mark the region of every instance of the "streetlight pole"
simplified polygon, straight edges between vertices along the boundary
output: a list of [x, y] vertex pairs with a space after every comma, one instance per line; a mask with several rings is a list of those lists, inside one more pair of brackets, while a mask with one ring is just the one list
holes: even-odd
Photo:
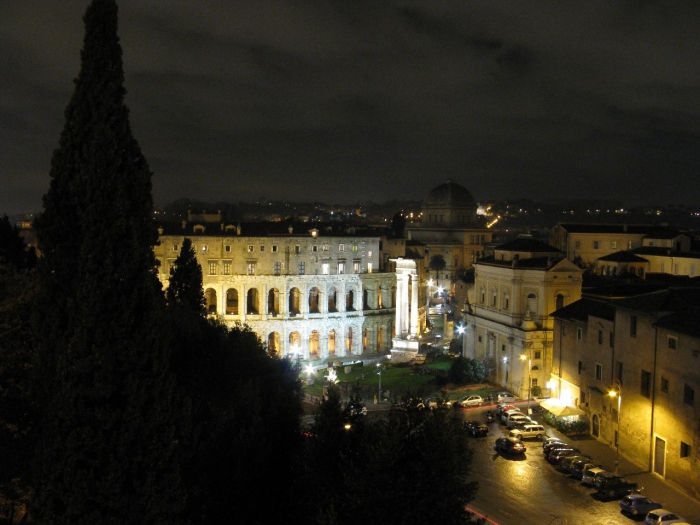
[[528, 384], [527, 405], [527, 413], [530, 414], [530, 408], [531, 386], [531, 355], [525, 356], [527, 355], [523, 354], [519, 357], [524, 362], [527, 358], [528, 364]]
[[382, 376], [382, 370], [381, 363], [377, 363], [378, 373], [379, 378], [378, 393], [378, 403], [381, 403], [381, 398], [382, 388], [381, 384]]
[[618, 404], [617, 417], [617, 423], [616, 448], [615, 470], [614, 471], [615, 474], [619, 474], [619, 455], [620, 429], [621, 407], [621, 403], [622, 397], [621, 393], [622, 387], [620, 380], [616, 379], [615, 384], [616, 389], [610, 391], [609, 394], [610, 397], [617, 397]]

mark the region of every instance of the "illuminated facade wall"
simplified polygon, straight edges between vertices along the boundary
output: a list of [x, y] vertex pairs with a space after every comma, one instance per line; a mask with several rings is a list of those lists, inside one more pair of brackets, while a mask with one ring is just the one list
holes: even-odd
[[178, 255], [184, 238], [191, 238], [203, 275], [203, 284], [208, 314], [217, 316], [225, 323], [232, 326], [240, 322], [248, 325], [272, 351], [280, 355], [300, 354], [301, 358], [313, 361], [369, 353], [384, 353], [390, 350], [394, 333], [396, 274], [378, 272], [380, 257], [380, 237], [324, 236], [314, 231], [298, 234], [253, 236], [243, 234], [239, 228], [200, 224], [183, 224], [181, 228], [161, 229], [159, 245], [155, 249], [155, 254], [160, 263], [159, 277], [166, 287], [170, 268]]
[[502, 385], [523, 398], [528, 395], [528, 384], [540, 386], [545, 392], [552, 368], [553, 320], [548, 314], [558, 307], [580, 299], [582, 271], [567, 259], [554, 260], [540, 257], [531, 260], [519, 259], [522, 263], [488, 258], [476, 264], [474, 292], [475, 298], [463, 319], [466, 328], [463, 338], [464, 355], [485, 362], [489, 373], [489, 379]]
[[[682, 486], [696, 499], [700, 494], [700, 352], [700, 335], [697, 330], [700, 309], [694, 306], [700, 299], [700, 293], [694, 290], [663, 290], [641, 296], [607, 301], [585, 298], [555, 313], [555, 361], [560, 360], [561, 366], [552, 370], [552, 380], [580, 388], [579, 407], [586, 411], [592, 426], [591, 431], [594, 436], [614, 446], [617, 431], [620, 455], [640, 466]], [[609, 395], [610, 390], [618, 390], [618, 380], [621, 385], [621, 401]]]

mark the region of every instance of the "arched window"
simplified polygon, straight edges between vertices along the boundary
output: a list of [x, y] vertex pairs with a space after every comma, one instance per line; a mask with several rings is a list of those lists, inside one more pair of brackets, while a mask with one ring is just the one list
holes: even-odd
[[238, 315], [238, 290], [234, 288], [229, 288], [226, 293], [226, 315]]
[[353, 311], [355, 310], [354, 305], [354, 292], [352, 289], [348, 289], [346, 293], [346, 311]]
[[259, 304], [259, 296], [257, 288], [250, 288], [247, 293], [247, 302], [246, 313], [255, 315], [260, 313]]
[[318, 288], [314, 287], [309, 291], [309, 313], [320, 313], [319, 306], [320, 293]]
[[564, 306], [564, 295], [560, 293], [556, 295], [556, 308], [557, 310], [563, 308]]
[[205, 292], [206, 311], [210, 314], [217, 314], [217, 295], [215, 290], [209, 287]]
[[318, 359], [319, 355], [319, 333], [314, 329], [309, 336], [309, 342], [308, 346], [309, 350], [309, 359]]
[[492, 288], [491, 291], [491, 306], [495, 308], [497, 305], [497, 292], [495, 288]]
[[352, 353], [353, 343], [353, 329], [352, 327], [348, 327], [346, 335], [345, 346], [346, 354], [349, 355]]
[[291, 317], [292, 316], [297, 315], [301, 313], [301, 294], [299, 288], [293, 287], [289, 292], [289, 306], [288, 310]]
[[328, 335], [328, 351], [329, 355], [334, 355], [336, 351], [336, 335], [335, 330], [331, 330]]
[[279, 295], [279, 290], [276, 288], [272, 288], [268, 293], [268, 314], [275, 316], [280, 313]]
[[485, 304], [485, 290], [483, 286], [480, 289], [480, 302], [481, 304]]
[[268, 350], [268, 354], [272, 356], [278, 356], [280, 351], [280, 334], [277, 332], [272, 332], [268, 334], [267, 342]]
[[328, 312], [337, 312], [337, 292], [335, 288], [331, 288], [328, 293]]

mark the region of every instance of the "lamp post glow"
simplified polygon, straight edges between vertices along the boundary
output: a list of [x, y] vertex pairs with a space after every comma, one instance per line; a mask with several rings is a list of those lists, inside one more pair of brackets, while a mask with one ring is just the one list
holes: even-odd
[[380, 363], [377, 363], [378, 372], [377, 372], [379, 377], [378, 394], [378, 403], [381, 403], [381, 398], [382, 388], [381, 384], [382, 374], [382, 368]]
[[619, 453], [620, 431], [621, 405], [621, 401], [622, 397], [621, 393], [622, 387], [620, 381], [616, 379], [615, 382], [616, 390], [612, 390], [608, 393], [610, 397], [617, 397], [618, 402], [617, 419], [616, 453], [615, 466], [615, 474], [619, 474]]
[[524, 354], [523, 353], [520, 357], [521, 360], [524, 361], [527, 359], [528, 363], [528, 382], [527, 405], [527, 411], [529, 415], [530, 410], [531, 384], [531, 368], [532, 370], [531, 361], [531, 357]]

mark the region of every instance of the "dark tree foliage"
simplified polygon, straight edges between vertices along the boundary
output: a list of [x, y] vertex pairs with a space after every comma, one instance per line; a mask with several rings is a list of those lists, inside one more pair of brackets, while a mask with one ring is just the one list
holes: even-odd
[[35, 273], [21, 271], [0, 261], [0, 452], [0, 501], [7, 505], [5, 512], [20, 517], [26, 508], [31, 490], [31, 473], [29, 468], [32, 456], [37, 409], [32, 393], [32, 375], [36, 367], [36, 354], [33, 347], [30, 321], [31, 307], [37, 292]]
[[[302, 389], [296, 369], [290, 360], [269, 357], [256, 335], [248, 327], [240, 326], [231, 329], [205, 320], [198, 331], [188, 331], [187, 340], [200, 334], [201, 341], [191, 341], [190, 357], [183, 357], [178, 366], [178, 376], [193, 400], [193, 452], [186, 469], [186, 480], [190, 498], [188, 511], [193, 522], [214, 525], [231, 522], [232, 515], [255, 517], [262, 523], [288, 523], [300, 490], [298, 483], [298, 462], [301, 444]], [[182, 357], [187, 351], [183, 340], [177, 353]]]
[[474, 359], [461, 356], [454, 360], [448, 372], [448, 380], [453, 383], [458, 384], [473, 384], [482, 383], [485, 379], [487, 375], [486, 369], [483, 363]]
[[392, 218], [391, 226], [391, 230], [394, 237], [398, 239], [404, 238], [405, 225], [406, 221], [404, 215], [400, 212], [396, 212]]
[[0, 217], [0, 263], [6, 263], [9, 267], [17, 269], [24, 269], [28, 267], [28, 257], [24, 242], [19, 232], [19, 228], [15, 225], [11, 224], [7, 215]]
[[40, 297], [35, 309], [35, 330], [38, 344], [41, 420], [35, 464], [35, 516], [42, 524], [89, 524], [178, 523], [185, 499], [180, 475], [179, 428], [183, 418], [169, 366], [168, 334], [162, 329], [164, 302], [152, 249], [158, 235], [152, 221], [151, 173], [130, 128], [123, 84], [122, 52], [117, 34], [117, 7], [114, 0], [93, 0], [85, 13], [85, 34], [81, 56], [81, 69], [65, 114], [66, 123], [52, 160], [50, 189], [44, 197], [44, 210], [36, 224], [42, 258], [39, 265]]
[[458, 524], [479, 523], [464, 508], [475, 495], [478, 484], [467, 481], [471, 459], [471, 452], [460, 421], [452, 418], [448, 409], [427, 410], [408, 402], [392, 409], [386, 419], [373, 419], [357, 425], [346, 426], [348, 415], [336, 388], [331, 387], [325, 400], [320, 403], [307, 446], [305, 486], [318, 486], [319, 490], [308, 495], [306, 512], [313, 524], [379, 523], [390, 525]]
[[429, 263], [429, 269], [435, 272], [437, 280], [439, 272], [445, 269], [447, 264], [444, 258], [441, 254], [431, 256]]
[[190, 238], [184, 238], [180, 252], [170, 271], [169, 285], [166, 291], [166, 297], [169, 305], [179, 305], [189, 309], [201, 315], [205, 315], [205, 301], [202, 284], [203, 280], [201, 267], [197, 261], [195, 252]]

